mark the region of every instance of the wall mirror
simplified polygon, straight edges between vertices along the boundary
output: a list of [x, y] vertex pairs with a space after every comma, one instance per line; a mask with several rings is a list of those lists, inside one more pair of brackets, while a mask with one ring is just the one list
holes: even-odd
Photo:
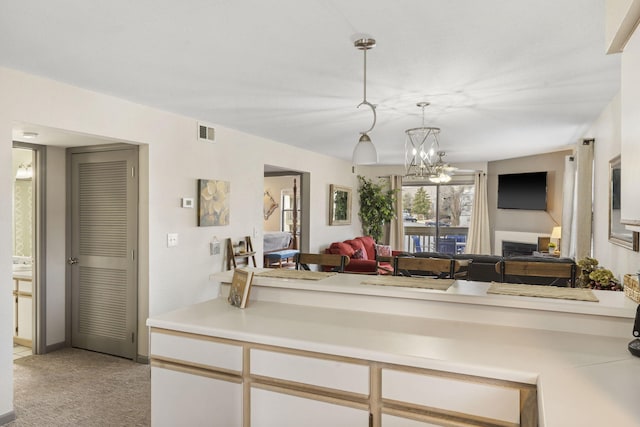
[[625, 247], [634, 251], [638, 251], [639, 247], [639, 240], [638, 233], [627, 230], [625, 226], [621, 223], [621, 157], [617, 156], [609, 162], [609, 228], [609, 242]]
[[346, 225], [351, 224], [351, 206], [352, 192], [351, 188], [330, 184], [329, 217], [329, 225]]

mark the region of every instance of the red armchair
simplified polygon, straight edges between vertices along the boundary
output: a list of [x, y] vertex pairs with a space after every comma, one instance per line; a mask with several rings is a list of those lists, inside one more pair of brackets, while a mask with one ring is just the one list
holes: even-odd
[[344, 271], [348, 273], [388, 274], [393, 273], [393, 266], [388, 262], [379, 262], [377, 259], [376, 244], [372, 237], [367, 236], [363, 236], [341, 242], [333, 242], [325, 251], [325, 253], [344, 255], [348, 256], [350, 260]]

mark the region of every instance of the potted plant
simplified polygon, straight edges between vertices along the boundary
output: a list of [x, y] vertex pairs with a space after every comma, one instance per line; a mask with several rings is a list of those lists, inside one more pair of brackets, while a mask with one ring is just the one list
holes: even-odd
[[363, 229], [363, 234], [370, 236], [377, 242], [381, 241], [383, 233], [384, 224], [389, 222], [395, 218], [395, 190], [387, 189], [381, 184], [377, 184], [362, 176], [358, 176], [360, 186], [359, 187], [360, 208], [359, 213]]
[[584, 257], [577, 262], [577, 264], [580, 269], [580, 274], [577, 280], [577, 286], [587, 288], [601, 290], [606, 290], [621, 291], [622, 287], [620, 283], [610, 270], [598, 265], [599, 264], [598, 260], [590, 257]]
[[551, 241], [548, 245], [548, 252], [553, 255], [556, 249], [556, 244], [552, 242]]

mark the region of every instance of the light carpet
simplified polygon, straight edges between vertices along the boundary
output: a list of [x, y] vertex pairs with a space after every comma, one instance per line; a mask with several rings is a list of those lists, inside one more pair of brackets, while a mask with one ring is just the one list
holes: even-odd
[[34, 426], [150, 426], [150, 365], [136, 363], [126, 359], [78, 349], [69, 348], [42, 355], [27, 356], [14, 362], [14, 408], [17, 419], [5, 425], [11, 427]]

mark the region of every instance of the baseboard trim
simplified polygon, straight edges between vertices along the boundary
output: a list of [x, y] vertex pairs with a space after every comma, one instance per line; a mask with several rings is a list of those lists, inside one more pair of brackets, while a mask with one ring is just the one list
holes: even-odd
[[1, 415], [0, 416], [0, 425], [3, 425], [13, 421], [16, 419], [15, 413], [13, 410], [9, 412]]
[[45, 348], [45, 353], [47, 353], [55, 351], [60, 350], [67, 347], [66, 342], [62, 341], [54, 344], [48, 345]]
[[135, 361], [138, 363], [144, 364], [148, 364], [150, 363], [150, 359], [149, 356], [142, 355], [138, 354]]

